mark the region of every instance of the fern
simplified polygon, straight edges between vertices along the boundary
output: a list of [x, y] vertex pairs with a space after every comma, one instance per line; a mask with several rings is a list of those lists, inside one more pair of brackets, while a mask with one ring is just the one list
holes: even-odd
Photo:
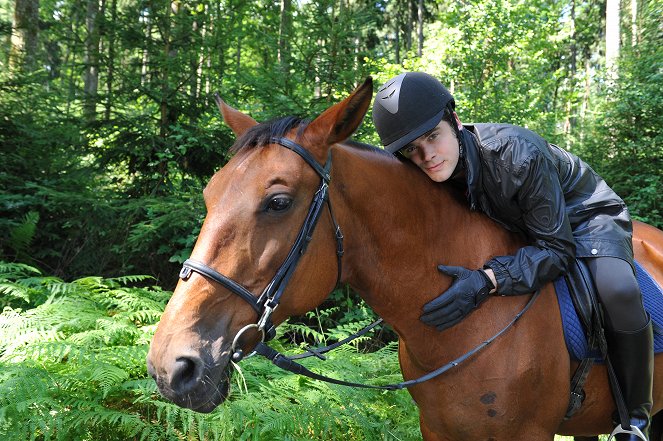
[[14, 276], [18, 277], [28, 275], [26, 274], [40, 275], [41, 273], [37, 268], [21, 263], [12, 263], [4, 262], [0, 261], [0, 278], [14, 277]]
[[[0, 315], [0, 439], [14, 441], [51, 439], [56, 440], [263, 440], [267, 439], [312, 440], [367, 440], [388, 439], [411, 440], [420, 438], [415, 408], [407, 392], [383, 393], [372, 391], [362, 391], [325, 384], [285, 373], [264, 359], [248, 358], [235, 373], [231, 394], [226, 403], [210, 414], [199, 414], [165, 401], [160, 397], [153, 380], [146, 375], [145, 362], [148, 345], [170, 293], [157, 287], [131, 287], [151, 279], [129, 276], [112, 279], [87, 277], [70, 282], [43, 276], [29, 267], [0, 262], [0, 283], [25, 288], [29, 296], [20, 299], [21, 307], [7, 306]], [[395, 343], [366, 355], [351, 346], [336, 350], [324, 364], [318, 360], [303, 362], [311, 369], [327, 375], [358, 381], [386, 383], [400, 380]], [[307, 332], [298, 325], [283, 327], [273, 345], [281, 350], [296, 352], [300, 350], [283, 337], [294, 330]], [[342, 323], [333, 331], [334, 339], [359, 328], [362, 323]], [[329, 334], [316, 330], [317, 336], [323, 340], [331, 338]]]
[[20, 224], [10, 230], [9, 245], [15, 252], [18, 258], [22, 259], [27, 257], [27, 250], [33, 239], [36, 231], [36, 227], [39, 220], [39, 213], [35, 211], [29, 211], [24, 217]]

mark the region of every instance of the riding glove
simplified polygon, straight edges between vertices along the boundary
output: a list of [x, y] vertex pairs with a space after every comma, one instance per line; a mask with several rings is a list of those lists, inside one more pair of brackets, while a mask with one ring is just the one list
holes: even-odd
[[489, 292], [495, 287], [484, 270], [471, 270], [461, 267], [439, 265], [437, 270], [455, 279], [450, 288], [435, 299], [423, 306], [424, 314], [419, 318], [428, 325], [435, 326], [440, 332], [458, 323], [489, 296]]

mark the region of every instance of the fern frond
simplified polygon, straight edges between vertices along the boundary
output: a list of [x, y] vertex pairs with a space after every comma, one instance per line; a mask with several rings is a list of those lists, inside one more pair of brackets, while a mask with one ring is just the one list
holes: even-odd
[[36, 227], [39, 220], [39, 213], [35, 211], [29, 211], [24, 217], [20, 224], [11, 229], [9, 236], [9, 246], [14, 249], [18, 256], [21, 256], [25, 254], [34, 237], [36, 231]]
[[117, 283], [121, 285], [127, 285], [132, 283], [136, 283], [143, 282], [149, 280], [155, 280], [153, 276], [147, 275], [128, 275], [112, 278], [106, 279], [106, 280]]
[[9, 282], [0, 282], [0, 294], [11, 296], [17, 299], [23, 300], [26, 302], [30, 302], [29, 289], [21, 284]]
[[29, 274], [41, 275], [41, 271], [34, 267], [26, 264], [20, 263], [12, 263], [0, 261], [0, 278], [14, 278], [26, 276]]
[[129, 378], [129, 373], [122, 369], [114, 365], [105, 363], [97, 363], [91, 372], [89, 377], [90, 381], [97, 382], [102, 392], [102, 398], [106, 398], [107, 395], [110, 389], [121, 384]]

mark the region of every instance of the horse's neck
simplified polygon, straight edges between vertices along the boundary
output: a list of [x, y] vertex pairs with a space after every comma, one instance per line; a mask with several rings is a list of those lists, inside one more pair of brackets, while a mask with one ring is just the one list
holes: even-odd
[[374, 153], [340, 149], [334, 160], [332, 191], [333, 202], [346, 238], [346, 253], [344, 265], [344, 281], [356, 289], [370, 306], [402, 335], [413, 321], [418, 321], [422, 306], [440, 293], [449, 283], [436, 269], [438, 264], [457, 265], [478, 269], [492, 256], [514, 251], [514, 239], [482, 214], [471, 212], [463, 201], [456, 197], [448, 186], [433, 183], [422, 173], [414, 168]]

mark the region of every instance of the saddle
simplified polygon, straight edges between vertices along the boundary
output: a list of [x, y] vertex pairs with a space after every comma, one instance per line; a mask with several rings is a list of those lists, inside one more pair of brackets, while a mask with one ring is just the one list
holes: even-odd
[[[607, 345], [604, 332], [603, 310], [599, 306], [597, 294], [591, 274], [585, 262], [576, 258], [567, 273], [554, 281], [562, 318], [565, 339], [571, 358], [580, 362], [571, 380], [571, 393], [566, 418], [570, 418], [581, 406], [585, 396], [583, 386], [593, 363], [605, 363], [607, 352]], [[659, 286], [639, 264], [635, 261], [636, 275], [642, 294], [645, 308], [652, 318], [655, 336], [654, 347], [655, 353], [663, 352], [663, 329], [660, 325], [663, 321], [663, 292]]]

